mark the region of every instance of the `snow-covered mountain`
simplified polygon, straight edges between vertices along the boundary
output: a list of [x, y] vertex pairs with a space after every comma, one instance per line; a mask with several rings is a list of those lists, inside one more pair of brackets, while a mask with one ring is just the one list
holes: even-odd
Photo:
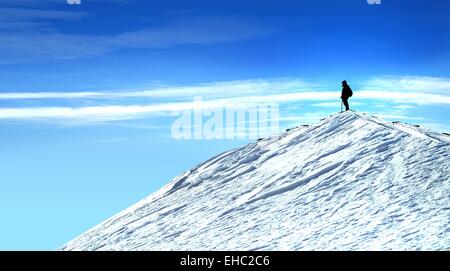
[[389, 250], [419, 249], [424, 250], [450, 249], [450, 137], [407, 124], [389, 122], [360, 113], [350, 111], [330, 116], [314, 126], [301, 126], [276, 136], [223, 153], [180, 175], [160, 190], [90, 230], [64, 246], [61, 250]]

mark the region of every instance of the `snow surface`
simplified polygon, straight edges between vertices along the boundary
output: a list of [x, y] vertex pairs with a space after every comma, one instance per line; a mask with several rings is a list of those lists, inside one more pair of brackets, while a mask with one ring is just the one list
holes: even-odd
[[314, 126], [301, 126], [279, 135], [223, 153], [180, 175], [160, 190], [66, 244], [60, 250], [446, 250], [450, 249], [450, 137], [407, 124], [389, 122], [360, 113], [350, 111], [333, 115]]

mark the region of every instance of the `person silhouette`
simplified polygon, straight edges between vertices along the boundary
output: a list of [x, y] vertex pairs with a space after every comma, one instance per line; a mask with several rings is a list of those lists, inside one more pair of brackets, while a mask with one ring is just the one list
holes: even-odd
[[350, 109], [349, 106], [348, 100], [353, 94], [351, 87], [348, 85], [346, 80], [345, 80], [343, 81], [342, 82], [342, 92], [341, 97], [342, 101], [345, 106], [347, 112]]

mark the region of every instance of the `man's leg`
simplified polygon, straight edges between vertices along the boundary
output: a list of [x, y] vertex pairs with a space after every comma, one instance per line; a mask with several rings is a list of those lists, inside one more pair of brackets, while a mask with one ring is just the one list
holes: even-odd
[[350, 110], [349, 109], [348, 97], [347, 99], [342, 98], [344, 99], [342, 99], [344, 104], [346, 108], [346, 111]]

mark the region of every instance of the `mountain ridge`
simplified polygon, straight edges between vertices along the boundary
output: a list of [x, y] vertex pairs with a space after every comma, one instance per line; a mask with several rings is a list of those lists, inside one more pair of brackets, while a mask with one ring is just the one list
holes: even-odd
[[161, 189], [95, 227], [63, 246], [61, 250], [304, 250], [413, 249], [448, 249], [450, 245], [450, 204], [448, 200], [450, 168], [450, 140], [447, 136], [402, 123], [391, 123], [362, 113], [350, 111], [333, 115], [312, 126], [300, 126], [283, 133], [220, 154], [179, 175]]

